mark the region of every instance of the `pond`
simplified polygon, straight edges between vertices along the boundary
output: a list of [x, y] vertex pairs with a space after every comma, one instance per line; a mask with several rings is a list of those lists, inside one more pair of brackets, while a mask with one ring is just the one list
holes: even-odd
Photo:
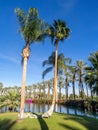
[[[62, 113], [71, 114], [78, 115], [91, 117], [96, 118], [98, 119], [98, 114], [85, 111], [81, 110], [83, 109], [79, 109], [72, 107], [68, 107], [64, 105], [58, 104], [57, 103], [55, 108], [57, 108], [53, 111]], [[25, 112], [27, 112], [40, 113], [40, 112], [43, 113], [47, 111], [49, 109], [50, 105], [46, 104], [40, 104], [30, 103], [26, 103], [25, 106]], [[3, 107], [0, 109], [0, 113], [7, 112], [8, 111], [8, 107]], [[19, 108], [17, 108], [18, 113], [19, 112]]]

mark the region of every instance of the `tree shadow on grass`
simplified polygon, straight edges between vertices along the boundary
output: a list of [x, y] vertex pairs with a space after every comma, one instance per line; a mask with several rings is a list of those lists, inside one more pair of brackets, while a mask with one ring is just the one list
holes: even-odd
[[61, 123], [59, 124], [68, 130], [82, 130], [78, 128], [76, 128], [74, 127], [73, 129], [72, 125], [70, 126], [66, 124]]
[[35, 113], [33, 114], [37, 115], [39, 123], [41, 127], [41, 130], [49, 130], [49, 129], [45, 121], [42, 117], [42, 116]]
[[7, 119], [2, 119], [4, 120], [0, 120], [0, 130], [10, 130], [11, 128], [16, 122], [14, 119], [14, 121]]
[[[66, 118], [66, 114], [64, 120], [71, 120], [77, 123], [78, 123], [84, 127], [88, 130], [98, 130], [98, 120], [97, 119], [93, 119], [92, 121], [92, 118], [79, 116], [74, 116], [72, 115], [71, 117], [71, 115], [67, 117]], [[74, 127], [70, 124], [71, 125], [60, 123], [58, 124], [70, 130], [79, 130], [79, 128]], [[81, 129], [80, 128], [80, 130], [81, 130]]]

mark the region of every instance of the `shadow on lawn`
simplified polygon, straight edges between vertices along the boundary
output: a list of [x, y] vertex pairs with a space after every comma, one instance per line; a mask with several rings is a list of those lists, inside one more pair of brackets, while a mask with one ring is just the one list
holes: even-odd
[[4, 120], [0, 120], [0, 130], [10, 130], [12, 126], [17, 122], [15, 121], [14, 121], [7, 119], [2, 119]]
[[37, 115], [38, 118], [37, 118], [40, 124], [41, 128], [41, 130], [49, 130], [49, 129], [45, 121], [42, 117], [42, 116], [35, 113], [33, 114]]
[[[84, 129], [91, 130], [98, 130], [98, 120], [96, 119], [91, 120], [93, 119], [91, 118], [86, 117], [78, 116], [73, 117], [75, 116], [70, 117], [72, 116], [68, 117], [70, 116], [64, 118], [65, 122], [67, 120], [72, 120], [77, 123], [78, 123], [84, 127], [86, 128]], [[74, 127], [70, 124], [69, 126], [67, 123], [63, 124], [64, 123], [60, 123], [58, 124], [70, 130], [79, 130], [76, 125], [76, 127]], [[66, 116], [66, 115], [65, 114], [65, 116]]]

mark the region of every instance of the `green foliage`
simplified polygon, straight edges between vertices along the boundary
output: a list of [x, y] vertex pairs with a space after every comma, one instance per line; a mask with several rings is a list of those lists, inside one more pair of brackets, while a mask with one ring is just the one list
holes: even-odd
[[86, 96], [84, 91], [80, 91], [80, 93], [79, 97], [81, 97], [83, 99], [87, 98], [86, 97]]
[[30, 45], [32, 42], [39, 41], [43, 41], [45, 37], [48, 27], [49, 27], [48, 24], [46, 24], [43, 20], [39, 18], [38, 11], [36, 8], [30, 8], [27, 14], [22, 10], [20, 8], [16, 8], [15, 11], [16, 14], [19, 22], [20, 24], [20, 30], [19, 28], [20, 33], [22, 33], [24, 40], [25, 38], [26, 45]]
[[[43, 67], [47, 66], [45, 65], [50, 66], [44, 70], [42, 76], [44, 78], [46, 74], [53, 70], [55, 65], [55, 52], [52, 52], [50, 56], [49, 56], [47, 60], [43, 61]], [[63, 69], [67, 69], [64, 67], [68, 67], [64, 64], [67, 62], [68, 62], [69, 58], [66, 58], [63, 53], [61, 53], [58, 55], [58, 59], [57, 63], [58, 65], [56, 66], [58, 66], [57, 70], [58, 68], [58, 73], [60, 73], [61, 74], [63, 70]]]
[[20, 102], [20, 95], [16, 90], [12, 90], [10, 91], [5, 95], [0, 96], [0, 107], [7, 106], [8, 106], [10, 111], [15, 110], [17, 110], [15, 109], [19, 106]]
[[91, 65], [86, 67], [85, 66], [86, 74], [85, 79], [86, 85], [87, 83], [91, 90], [92, 91], [98, 95], [98, 51], [95, 52], [90, 54], [89, 58], [87, 59], [89, 60]]
[[69, 37], [70, 29], [66, 26], [66, 22], [59, 19], [58, 20], [54, 20], [53, 26], [50, 26], [49, 33], [49, 35], [54, 45], [55, 45], [57, 41], [63, 41], [64, 39]]
[[[70, 94], [69, 97], [69, 99], [74, 99], [74, 94]], [[75, 98], [78, 98], [78, 95], [75, 95]]]

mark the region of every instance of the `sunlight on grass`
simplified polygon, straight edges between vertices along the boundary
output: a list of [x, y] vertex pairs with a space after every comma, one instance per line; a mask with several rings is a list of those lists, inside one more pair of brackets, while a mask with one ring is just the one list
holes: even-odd
[[36, 118], [38, 119], [32, 118], [33, 119], [28, 118], [21, 120], [18, 119], [18, 113], [2, 113], [4, 114], [0, 114], [0, 130], [97, 130], [98, 128], [98, 119], [95, 119], [86, 117], [70, 115], [57, 113], [54, 113], [52, 117], [48, 118]]

